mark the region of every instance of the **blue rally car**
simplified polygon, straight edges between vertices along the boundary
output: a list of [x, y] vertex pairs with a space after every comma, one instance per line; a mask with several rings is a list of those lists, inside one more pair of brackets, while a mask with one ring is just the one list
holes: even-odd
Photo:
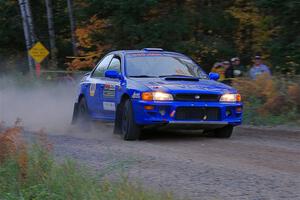
[[90, 73], [87, 73], [81, 81], [79, 93], [74, 106], [73, 119], [73, 123], [86, 124], [91, 120], [97, 120], [114, 121], [114, 132], [121, 135], [126, 140], [134, 140], [139, 139], [142, 130], [146, 128], [164, 127], [182, 129], [199, 129], [212, 132], [215, 137], [224, 138], [230, 138], [234, 126], [241, 124], [242, 118], [242, 108], [241, 97], [234, 88], [216, 81], [220, 75], [213, 73], [207, 74], [190, 58], [180, 53], [170, 52], [157, 48], [146, 48], [142, 50], [133, 50], [115, 51], [108, 54], [102, 59]]

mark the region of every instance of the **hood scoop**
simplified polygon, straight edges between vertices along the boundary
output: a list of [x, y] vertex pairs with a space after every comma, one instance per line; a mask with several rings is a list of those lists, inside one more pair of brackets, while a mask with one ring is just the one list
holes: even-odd
[[199, 80], [199, 78], [193, 77], [165, 77], [164, 79], [168, 81], [191, 81], [198, 82]]

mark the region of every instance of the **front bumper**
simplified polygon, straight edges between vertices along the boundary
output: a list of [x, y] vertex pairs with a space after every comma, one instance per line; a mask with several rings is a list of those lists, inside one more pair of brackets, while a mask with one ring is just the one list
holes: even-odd
[[[152, 101], [132, 100], [135, 119], [137, 124], [142, 125], [167, 125], [171, 127], [187, 127], [204, 128], [202, 129], [211, 128], [219, 128], [223, 127], [227, 125], [240, 125], [242, 121], [242, 111], [243, 103], [232, 103], [210, 102], [197, 102], [175, 101]], [[198, 120], [190, 119], [184, 119], [176, 120], [176, 110], [181, 107], [192, 108], [205, 108], [203, 109], [217, 108], [219, 111], [219, 115], [218, 119], [211, 120], [207, 119], [196, 119]]]

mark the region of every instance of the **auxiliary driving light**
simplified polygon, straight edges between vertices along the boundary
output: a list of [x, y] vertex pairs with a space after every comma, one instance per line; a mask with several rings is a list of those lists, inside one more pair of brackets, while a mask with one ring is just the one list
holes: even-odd
[[230, 115], [232, 114], [230, 110], [226, 110], [226, 117], [232, 116]]
[[238, 107], [235, 109], [237, 110], [235, 111], [239, 113], [242, 112], [242, 107]]
[[163, 116], [166, 114], [166, 110], [162, 109], [158, 111], [160, 112], [159, 113]]
[[154, 106], [150, 106], [148, 105], [149, 106], [144, 106], [144, 109], [147, 110], [153, 110], [154, 108]]

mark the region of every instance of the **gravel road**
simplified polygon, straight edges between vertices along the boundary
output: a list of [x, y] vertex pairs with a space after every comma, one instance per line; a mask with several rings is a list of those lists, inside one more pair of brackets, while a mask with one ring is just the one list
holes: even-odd
[[[184, 199], [227, 200], [272, 200], [283, 199], [300, 200], [300, 131], [291, 131], [287, 126], [280, 129], [263, 129], [238, 127], [231, 139], [218, 139], [206, 137], [200, 134], [183, 132], [155, 132], [150, 134], [147, 140], [130, 142], [122, 141], [119, 136], [112, 134], [112, 126], [108, 124], [104, 125], [97, 124], [94, 131], [87, 133], [80, 132], [68, 127], [71, 116], [73, 99], [76, 90], [72, 87], [53, 87], [53, 85], [42, 85], [31, 88], [21, 88], [12, 81], [4, 80], [6, 87], [0, 89], [0, 120], [6, 121], [8, 125], [13, 123], [16, 118], [21, 118], [26, 126], [27, 131], [38, 127], [45, 127], [55, 148], [55, 154], [60, 158], [70, 157], [83, 163], [102, 175], [112, 179], [125, 175], [132, 181], [140, 183], [145, 187], [159, 191], [168, 191], [173, 192], [174, 196]], [[26, 106], [23, 105], [26, 98]]]
[[171, 191], [175, 197], [184, 199], [241, 200], [265, 200], [289, 199], [293, 200], [300, 199], [300, 131], [291, 131], [256, 129], [241, 127], [236, 128], [233, 137], [229, 139], [217, 139], [204, 136], [198, 133], [190, 132], [156, 132], [149, 135], [146, 140], [130, 142], [122, 141], [118, 135], [113, 135], [111, 125], [96, 125], [96, 131], [89, 133], [79, 133], [75, 131], [71, 131], [62, 134], [58, 133], [49, 134], [49, 138], [54, 143], [56, 156], [67, 156], [86, 164], [93, 169], [109, 178], [113, 178], [120, 174], [128, 176], [129, 179], [142, 184], [146, 187], [158, 191]]

